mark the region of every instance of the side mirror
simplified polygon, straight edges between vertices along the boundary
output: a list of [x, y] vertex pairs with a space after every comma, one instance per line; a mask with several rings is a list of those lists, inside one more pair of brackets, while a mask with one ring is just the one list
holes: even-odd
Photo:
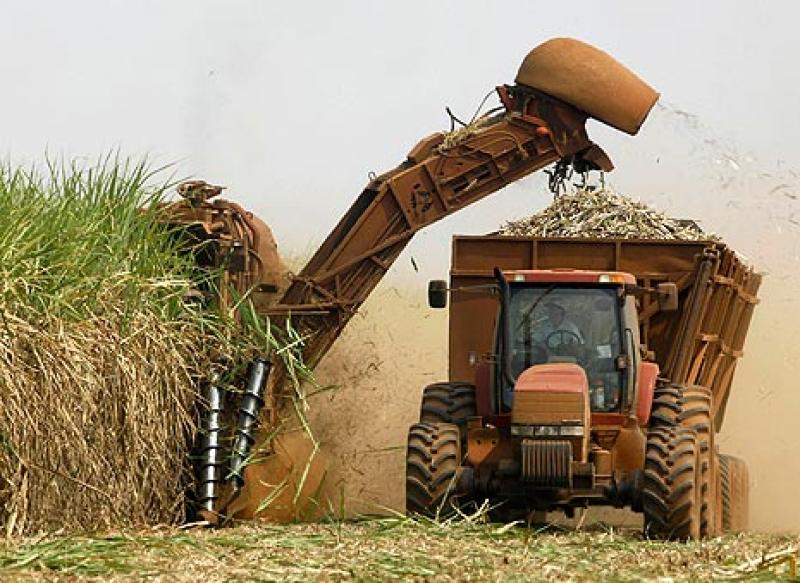
[[676, 311], [678, 308], [678, 292], [677, 285], [671, 282], [658, 283], [656, 291], [658, 305], [660, 310], [665, 311]]
[[430, 280], [428, 287], [428, 303], [431, 308], [445, 308], [447, 305], [448, 286], [446, 281], [442, 280]]

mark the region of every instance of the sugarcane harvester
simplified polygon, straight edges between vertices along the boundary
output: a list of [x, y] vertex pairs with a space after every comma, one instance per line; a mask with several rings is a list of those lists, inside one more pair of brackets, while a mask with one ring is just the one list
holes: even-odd
[[[657, 93], [609, 55], [575, 39], [555, 38], [535, 48], [525, 57], [514, 84], [496, 87], [501, 106], [466, 127], [422, 138], [399, 166], [371, 180], [300, 273], [292, 278], [280, 294], [281, 283], [274, 243], [266, 226], [237, 205], [213, 199], [218, 193], [203, 183], [192, 183], [184, 189], [185, 198], [173, 211], [182, 224], [192, 225], [196, 237], [205, 243], [202, 260], [208, 265], [224, 266], [226, 282], [240, 294], [249, 293], [258, 311], [280, 329], [287, 319], [303, 339], [302, 355], [306, 364], [312, 367], [318, 363], [417, 231], [474, 203], [533, 172], [557, 163], [558, 168], [569, 166], [582, 173], [592, 170], [610, 171], [614, 167], [604, 151], [589, 139], [584, 124], [591, 117], [634, 136], [658, 98]], [[214, 455], [206, 457], [202, 501], [207, 515], [220, 512], [242, 518], [254, 515], [254, 505], [230, 503], [230, 490], [246, 490], [254, 483], [271, 481], [254, 462], [239, 473], [241, 451], [233, 451], [234, 469], [221, 464], [216, 440], [212, 439]], [[250, 372], [250, 405], [259, 404], [257, 413], [251, 407], [239, 417], [248, 427], [239, 431], [241, 445], [261, 443], [250, 420], [256, 414], [260, 423], [259, 435], [264, 437], [284, 413], [286, 372], [279, 360], [275, 360], [269, 378]]]

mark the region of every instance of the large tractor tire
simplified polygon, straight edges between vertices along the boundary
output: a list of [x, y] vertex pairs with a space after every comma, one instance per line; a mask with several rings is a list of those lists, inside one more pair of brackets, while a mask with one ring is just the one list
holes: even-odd
[[651, 429], [648, 433], [642, 496], [643, 502], [645, 537], [674, 540], [696, 539], [700, 537], [701, 520], [700, 465], [700, 454], [697, 436], [694, 430], [681, 427], [662, 427]]
[[650, 428], [669, 427], [681, 427], [694, 430], [697, 435], [700, 459], [700, 478], [699, 485], [702, 502], [701, 507], [701, 516], [700, 537], [714, 536], [719, 532], [720, 520], [718, 514], [719, 504], [717, 455], [715, 449], [715, 430], [711, 413], [711, 391], [703, 386], [674, 384], [656, 389], [651, 412]]
[[466, 428], [468, 418], [476, 415], [475, 385], [463, 382], [443, 382], [432, 384], [426, 387], [423, 392], [420, 414], [420, 422], [429, 424], [444, 423], [455, 424], [459, 428], [462, 440], [466, 440]]
[[749, 473], [746, 463], [740, 458], [724, 454], [719, 454], [721, 506], [721, 521], [723, 533], [739, 533], [747, 530], [749, 521]]
[[462, 457], [459, 428], [455, 424], [441, 423], [418, 423], [409, 427], [406, 463], [406, 509], [409, 514], [413, 513], [436, 518], [451, 514], [459, 507], [455, 489]]

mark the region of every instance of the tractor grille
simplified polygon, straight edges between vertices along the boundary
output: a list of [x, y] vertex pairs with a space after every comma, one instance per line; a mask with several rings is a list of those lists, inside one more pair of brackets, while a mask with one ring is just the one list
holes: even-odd
[[524, 439], [521, 444], [522, 478], [525, 482], [536, 487], [559, 488], [569, 488], [572, 484], [572, 443], [564, 440], [538, 440]]

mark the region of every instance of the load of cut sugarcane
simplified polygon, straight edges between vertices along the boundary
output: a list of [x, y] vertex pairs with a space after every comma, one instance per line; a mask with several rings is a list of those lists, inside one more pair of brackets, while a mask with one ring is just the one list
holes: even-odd
[[539, 212], [524, 218], [507, 222], [501, 226], [501, 234], [516, 236], [609, 238], [638, 239], [689, 240], [706, 240], [717, 239], [715, 235], [703, 231], [694, 221], [674, 219], [643, 203], [604, 188], [579, 188], [571, 192], [556, 197], [551, 205]]

